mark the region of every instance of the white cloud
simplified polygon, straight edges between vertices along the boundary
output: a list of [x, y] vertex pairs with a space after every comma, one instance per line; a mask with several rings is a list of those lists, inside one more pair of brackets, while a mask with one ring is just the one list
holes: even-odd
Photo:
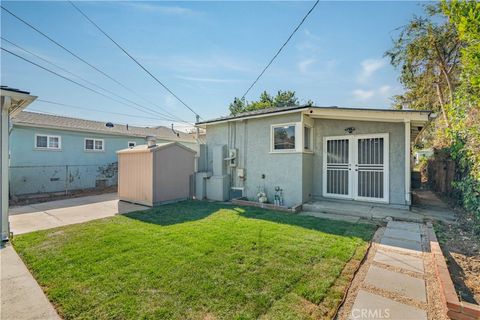
[[367, 90], [357, 89], [352, 92], [352, 93], [355, 99], [358, 100], [363, 101], [371, 99], [375, 94], [375, 91], [373, 90]]
[[301, 74], [305, 74], [309, 73], [310, 67], [310, 66], [316, 62], [316, 59], [312, 59], [314, 58], [310, 59], [307, 59], [303, 60], [298, 63], [298, 67]]
[[389, 95], [391, 91], [392, 87], [388, 85], [384, 85], [379, 88], [379, 93], [383, 95]]
[[352, 91], [352, 94], [355, 100], [363, 102], [375, 99], [380, 99], [387, 100], [398, 91], [402, 89], [397, 88], [393, 88], [389, 85], [382, 85], [382, 86], [368, 90], [361, 89], [357, 89]]
[[384, 67], [387, 63], [385, 59], [367, 59], [361, 62], [361, 64], [362, 70], [358, 77], [358, 81], [363, 82], [364, 82], [370, 78], [374, 73]]

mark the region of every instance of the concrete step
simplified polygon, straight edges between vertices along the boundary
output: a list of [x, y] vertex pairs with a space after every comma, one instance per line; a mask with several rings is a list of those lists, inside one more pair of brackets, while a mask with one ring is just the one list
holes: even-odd
[[303, 211], [324, 213], [342, 215], [357, 217], [365, 219], [383, 220], [388, 217], [392, 217], [394, 220], [416, 222], [423, 222], [424, 216], [420, 214], [412, 212], [408, 210], [390, 208], [380, 205], [378, 206], [361, 203], [340, 201], [318, 200], [320, 201], [313, 201], [303, 204], [302, 209]]

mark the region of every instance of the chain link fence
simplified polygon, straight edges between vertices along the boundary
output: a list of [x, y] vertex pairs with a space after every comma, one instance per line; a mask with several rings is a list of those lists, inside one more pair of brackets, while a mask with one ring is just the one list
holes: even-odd
[[55, 165], [33, 166], [10, 166], [9, 188], [11, 196], [21, 196], [37, 194], [56, 193], [62, 193], [67, 194], [71, 191], [90, 189], [103, 189], [117, 184], [118, 176], [118, 162], [96, 165]]

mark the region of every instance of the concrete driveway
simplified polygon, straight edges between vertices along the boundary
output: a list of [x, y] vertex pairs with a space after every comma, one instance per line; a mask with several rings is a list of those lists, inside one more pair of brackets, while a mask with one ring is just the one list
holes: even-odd
[[119, 201], [116, 193], [109, 193], [100, 195], [88, 196], [41, 203], [23, 206], [9, 208], [9, 218], [11, 233], [18, 234], [47, 229], [99, 219], [125, 213], [149, 209], [149, 207]]

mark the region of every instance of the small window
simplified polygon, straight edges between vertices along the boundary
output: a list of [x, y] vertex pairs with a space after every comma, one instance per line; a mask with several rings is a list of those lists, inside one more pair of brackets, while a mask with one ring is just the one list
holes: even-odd
[[305, 126], [304, 129], [304, 150], [308, 150], [311, 151], [312, 149], [312, 136], [313, 138], [312, 132], [312, 128], [309, 126]]
[[57, 150], [61, 148], [61, 137], [59, 136], [43, 135], [36, 135], [35, 140], [35, 148], [40, 149], [50, 149]]
[[284, 150], [295, 150], [295, 123], [290, 125], [281, 125], [273, 127], [273, 151]]
[[104, 151], [104, 140], [102, 139], [98, 139], [86, 138], [85, 141], [85, 150], [88, 151]]
[[134, 141], [129, 141], [128, 143], [128, 147], [131, 148], [135, 147], [136, 146], [136, 142]]

